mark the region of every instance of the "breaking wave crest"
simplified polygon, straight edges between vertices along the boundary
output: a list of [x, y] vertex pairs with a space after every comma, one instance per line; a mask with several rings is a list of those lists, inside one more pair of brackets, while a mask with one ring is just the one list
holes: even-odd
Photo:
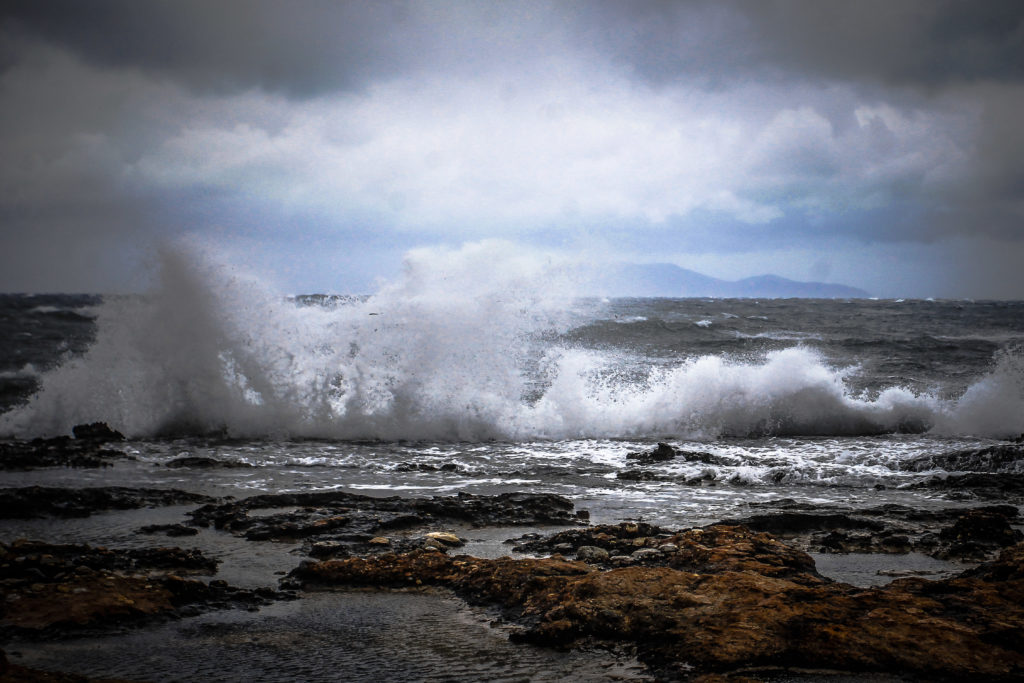
[[452, 250], [418, 250], [407, 255], [402, 275], [372, 296], [304, 306], [188, 248], [167, 249], [162, 255], [160, 286], [149, 296], [110, 298], [97, 308], [97, 337], [88, 351], [42, 377], [41, 388], [28, 404], [0, 417], [0, 433], [27, 436], [66, 432], [72, 424], [102, 420], [133, 436], [218, 433], [242, 437], [316, 437], [346, 439], [519, 440], [600, 437], [656, 437], [705, 438], [770, 435], [851, 435], [934, 430], [947, 434], [1000, 436], [1024, 433], [1024, 358], [1008, 352], [957, 401], [892, 386], [868, 395], [852, 395], [844, 380], [855, 368], [834, 369], [816, 351], [798, 346], [775, 351], [751, 362], [706, 355], [630, 373], [621, 368], [637, 361], [622, 350], [587, 350], [564, 341], [562, 334], [587, 321], [576, 294], [572, 267], [522, 252], [503, 242], [483, 242]]

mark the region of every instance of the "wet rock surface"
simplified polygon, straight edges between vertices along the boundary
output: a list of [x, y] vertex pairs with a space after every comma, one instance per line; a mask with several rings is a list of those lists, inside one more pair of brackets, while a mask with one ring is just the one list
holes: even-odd
[[651, 468], [668, 461], [675, 460], [712, 466], [727, 466], [736, 464], [736, 459], [726, 455], [718, 455], [702, 451], [695, 451], [676, 448], [666, 443], [659, 442], [656, 448], [646, 451], [628, 453], [626, 458], [630, 466], [616, 473], [616, 479], [628, 481], [669, 481], [694, 486], [713, 485], [716, 477], [714, 472], [710, 470], [682, 477], [665, 473]]
[[952, 508], [941, 510], [923, 510], [892, 504], [857, 510], [795, 502], [789, 499], [751, 505], [766, 512], [724, 521], [733, 524], [741, 524], [758, 531], [768, 532], [806, 551], [829, 553], [896, 553], [919, 552], [936, 558], [978, 561], [991, 559], [1002, 549], [1024, 540], [1024, 534], [1012, 525], [1022, 522], [1018, 507], [1011, 505], [993, 505], [974, 508]]
[[118, 459], [133, 459], [122, 451], [107, 447], [107, 444], [124, 440], [124, 436], [103, 423], [94, 423], [86, 425], [78, 425], [73, 428], [73, 437], [64, 436], [49, 438], [39, 438], [28, 441], [12, 441], [0, 443], [0, 470], [28, 470], [50, 467], [68, 467], [95, 468], [111, 466]]
[[118, 631], [152, 618], [182, 617], [210, 609], [233, 607], [255, 607], [290, 595], [270, 589], [245, 590], [232, 587], [222, 581], [205, 581], [185, 577], [192, 574], [213, 574], [218, 562], [203, 555], [200, 551], [177, 548], [155, 548], [118, 550], [74, 544], [52, 544], [21, 539], [0, 547], [0, 636], [55, 638], [87, 631]]
[[962, 474], [936, 475], [911, 485], [907, 488], [916, 489], [935, 489], [945, 492], [948, 497], [963, 500], [987, 500], [1010, 501], [1017, 503], [1024, 502], [1024, 474], [1014, 473], [997, 473], [978, 472]]
[[166, 467], [174, 469], [182, 468], [203, 469], [236, 468], [251, 468], [252, 466], [246, 463], [237, 461], [223, 460], [213, 458], [197, 456], [187, 456], [174, 459], [166, 463]]
[[[814, 571], [813, 559], [767, 535], [738, 526], [719, 525], [670, 534], [646, 525], [626, 524], [559, 533], [544, 542], [549, 546], [583, 541], [619, 554], [630, 547], [625, 542], [643, 540], [642, 559], [629, 566], [611, 567], [567, 560], [560, 557], [490, 560], [425, 551], [303, 563], [288, 579], [309, 589], [328, 586], [447, 587], [471, 603], [495, 606], [521, 626], [515, 637], [526, 641], [571, 647], [596, 643], [635, 646], [641, 659], [668, 678], [686, 678], [701, 674], [751, 673], [780, 667], [852, 672], [891, 672], [934, 680], [1018, 680], [1024, 673], [1024, 544], [1008, 548], [994, 561], [947, 580], [900, 579], [882, 588], [862, 589], [824, 579]], [[649, 547], [647, 538], [659, 543], [664, 549]]]
[[251, 540], [308, 540], [307, 550], [314, 556], [327, 557], [354, 553], [406, 551], [429, 546], [442, 550], [455, 546], [447, 537], [427, 534], [418, 538], [390, 538], [387, 533], [415, 529], [443, 531], [442, 526], [457, 523], [480, 526], [547, 525], [570, 525], [580, 523], [579, 513], [574, 513], [572, 501], [553, 494], [510, 493], [493, 496], [462, 494], [457, 496], [424, 498], [373, 497], [334, 491], [308, 493], [261, 495], [240, 500], [206, 505], [190, 513], [194, 525], [221, 529]]
[[172, 489], [115, 487], [73, 488], [32, 486], [28, 487], [0, 489], [0, 519], [24, 519], [38, 517], [87, 517], [96, 512], [112, 510], [126, 510], [182, 504], [207, 503], [214, 500], [208, 496]]
[[649, 451], [633, 452], [627, 454], [627, 460], [633, 460], [643, 464], [667, 461], [675, 458], [678, 452], [667, 443], [659, 442], [655, 448]]
[[572, 529], [541, 537], [536, 534], [511, 541], [514, 552], [545, 553], [561, 552], [601, 568], [621, 566], [669, 567], [677, 570], [695, 572], [752, 571], [768, 576], [789, 578], [801, 581], [810, 580], [815, 584], [828, 581], [816, 572], [812, 558], [803, 552], [780, 542], [768, 534], [758, 533], [744, 527], [716, 525], [704, 528], [673, 532], [647, 523], [624, 522], [616, 525], [601, 525], [580, 529]]
[[925, 455], [901, 462], [901, 469], [913, 472], [923, 472], [935, 469], [950, 472], [1024, 472], [1024, 443], [1005, 443], [980, 448], [959, 450], [946, 453]]

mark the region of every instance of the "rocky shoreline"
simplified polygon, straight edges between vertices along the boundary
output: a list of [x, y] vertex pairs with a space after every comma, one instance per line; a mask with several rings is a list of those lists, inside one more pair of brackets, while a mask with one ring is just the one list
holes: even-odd
[[[751, 514], [696, 528], [670, 529], [638, 521], [594, 525], [569, 499], [546, 492], [422, 497], [369, 496], [339, 491], [256, 495], [239, 499], [213, 498], [175, 489], [116, 487], [70, 488], [32, 486], [0, 489], [0, 519], [71, 519], [113, 510], [129, 511], [165, 506], [192, 506], [177, 523], [136, 526], [137, 544], [120, 548], [0, 537], [0, 648], [13, 642], [66, 641], [97, 634], [116, 636], [129, 630], [219, 610], [256, 610], [285, 600], [314, 600], [323, 590], [442, 591], [491, 611], [516, 642], [573, 650], [597, 648], [634, 655], [656, 680], [758, 680], [813, 670], [853, 675], [888, 674], [912, 680], [1021, 680], [1024, 676], [1024, 541], [1018, 507], [1008, 504], [921, 510], [893, 504], [855, 510], [783, 499], [750, 505]], [[242, 589], [216, 577], [220, 558], [200, 550], [152, 544], [159, 536], [188, 537], [201, 533], [222, 534], [243, 543], [294, 546], [295, 566], [277, 585]], [[841, 583], [820, 573], [810, 553], [925, 554], [935, 558], [979, 564], [941, 579], [903, 578], [872, 588]], [[75, 431], [76, 438], [7, 444], [0, 450], [0, 467], [88, 467], [124, 456], [109, 455], [106, 443], [121, 436], [100, 424]], [[547, 529], [508, 535], [506, 557], [479, 557], [463, 553], [466, 530], [523, 527]], [[0, 680], [87, 680], [80, 676], [35, 672], [2, 658]], [[629, 459], [641, 469], [677, 457], [702, 457], [663, 445]], [[182, 467], [218, 467], [198, 460]], [[1011, 456], [993, 450], [996, 460]]]

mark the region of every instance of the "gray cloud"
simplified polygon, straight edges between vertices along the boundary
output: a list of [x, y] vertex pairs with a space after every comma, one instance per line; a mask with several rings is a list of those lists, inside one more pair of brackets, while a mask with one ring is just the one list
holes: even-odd
[[503, 234], [538, 242], [589, 230], [607, 240], [658, 253], [662, 246], [704, 253], [903, 244], [928, 245], [957, 236], [984, 236], [988, 245], [1024, 239], [1024, 134], [1018, 120], [1024, 107], [1024, 11], [1018, 2], [747, 0], [448, 3], [242, 0], [48, 0], [12, 0], [0, 8], [0, 213], [6, 282], [75, 274], [74, 283], [89, 279], [78, 253], [108, 254], [100, 244], [137, 243], [166, 232], [219, 230], [255, 248], [262, 236], [280, 255], [291, 234], [315, 231], [392, 254], [411, 244]]
[[969, 0], [861, 0], [857, 2], [823, 2], [812, 0], [746, 0], [737, 5], [756, 25], [767, 57], [802, 72], [813, 71], [829, 76], [904, 85], [939, 86], [977, 80], [1017, 81], [1024, 77], [1024, 10], [1016, 0], [988, 0], [980, 3]]
[[887, 85], [932, 87], [977, 80], [1017, 81], [1024, 77], [1024, 11], [1016, 0], [976, 2], [969, 0], [861, 0], [854, 2], [833, 2], [822, 0], [740, 0], [677, 2], [659, 0], [607, 1], [588, 4], [573, 17], [573, 29], [581, 40], [631, 66], [637, 74], [657, 84], [695, 78], [713, 88], [730, 79], [748, 77], [782, 79], [816, 77]]

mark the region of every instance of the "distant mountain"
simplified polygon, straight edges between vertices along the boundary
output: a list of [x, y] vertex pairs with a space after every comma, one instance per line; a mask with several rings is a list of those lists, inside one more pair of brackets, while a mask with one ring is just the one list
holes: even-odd
[[865, 298], [870, 295], [864, 290], [840, 284], [795, 281], [774, 275], [761, 275], [734, 281], [718, 279], [668, 263], [642, 264], [621, 263], [601, 272], [595, 279], [602, 293], [612, 296], [658, 297], [780, 298]]

